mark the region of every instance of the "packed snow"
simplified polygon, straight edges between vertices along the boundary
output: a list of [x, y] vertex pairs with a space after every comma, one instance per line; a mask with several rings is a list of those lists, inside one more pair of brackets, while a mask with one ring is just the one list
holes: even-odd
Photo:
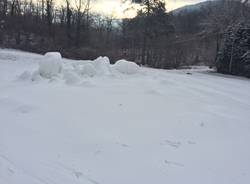
[[64, 81], [68, 84], [74, 84], [82, 82], [86, 78], [115, 76], [117, 77], [123, 75], [131, 75], [140, 73], [140, 67], [136, 64], [130, 61], [122, 60], [117, 61], [114, 65], [111, 65], [108, 57], [99, 57], [92, 61], [73, 61], [65, 60], [64, 63], [60, 53], [56, 52], [49, 52], [37, 60], [38, 64], [38, 68], [32, 71], [26, 70], [18, 76], [20, 80], [25, 80], [38, 81], [43, 79], [58, 80]]
[[43, 57], [39, 63], [39, 74], [44, 77], [49, 78], [50, 78], [59, 74], [62, 70], [62, 58], [60, 53], [56, 52], [50, 52], [45, 54], [44, 59]]
[[113, 67], [118, 71], [125, 74], [134, 74], [138, 72], [139, 71], [139, 67], [136, 63], [127, 61], [125, 60], [120, 60], [116, 62]]
[[64, 59], [59, 53], [49, 53], [44, 56], [14, 50], [0, 49], [0, 184], [155, 184], [180, 184], [184, 183], [197, 184], [245, 184], [250, 183], [250, 79], [217, 74], [205, 67], [194, 67], [189, 70], [163, 70], [144, 68], [125, 60], [118, 61], [112, 66], [107, 57], [100, 57], [92, 61], [80, 61]]

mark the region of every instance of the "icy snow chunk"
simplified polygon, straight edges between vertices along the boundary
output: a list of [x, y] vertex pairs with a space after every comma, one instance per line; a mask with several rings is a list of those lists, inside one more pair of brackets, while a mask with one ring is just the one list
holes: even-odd
[[134, 74], [138, 72], [140, 68], [136, 63], [124, 60], [118, 60], [113, 66], [115, 70], [119, 71], [120, 73], [127, 74]]
[[59, 74], [62, 70], [62, 58], [60, 53], [58, 52], [49, 52], [45, 54], [45, 55], [42, 59], [39, 64], [39, 73], [42, 77], [49, 78], [50, 78]]
[[58, 60], [62, 59], [62, 57], [60, 53], [61, 52], [47, 52], [44, 56], [48, 58], [52, 58], [56, 60]]
[[110, 63], [109, 58], [105, 56], [106, 57], [101, 57], [101, 56], [99, 57], [93, 61], [93, 63], [96, 69], [97, 73], [97, 74], [102, 75], [109, 75], [111, 74]]

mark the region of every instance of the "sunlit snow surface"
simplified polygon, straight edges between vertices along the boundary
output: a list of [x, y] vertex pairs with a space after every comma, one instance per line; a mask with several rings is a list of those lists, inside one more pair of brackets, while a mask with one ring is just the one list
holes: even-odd
[[[48, 79], [38, 77], [38, 63], [43, 56], [18, 51], [0, 50], [0, 184], [168, 184], [245, 184], [250, 183], [250, 80], [242, 78], [214, 74], [203, 67], [190, 70], [162, 70], [142, 68], [135, 74], [110, 73], [106, 75], [86, 76], [70, 71], [62, 73], [55, 77]], [[63, 59], [64, 70], [70, 65], [78, 62]]]

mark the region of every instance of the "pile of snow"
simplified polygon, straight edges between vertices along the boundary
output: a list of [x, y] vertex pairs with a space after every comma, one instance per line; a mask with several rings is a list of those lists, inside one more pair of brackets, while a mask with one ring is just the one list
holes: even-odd
[[115, 69], [121, 73], [126, 74], [134, 74], [138, 72], [140, 68], [136, 63], [124, 60], [120, 60], [116, 62], [113, 67]]
[[140, 68], [138, 65], [132, 62], [124, 60], [119, 60], [112, 66], [108, 57], [103, 57], [101, 56], [94, 60], [78, 60], [78, 61], [63, 59], [59, 52], [49, 52], [39, 59], [39, 65], [38, 69], [32, 72], [28, 71], [23, 72], [19, 77], [20, 80], [25, 80], [38, 81], [44, 79], [42, 78], [49, 79], [62, 79], [65, 83], [70, 84], [76, 84], [82, 82], [83, 79], [88, 78], [99, 77], [112, 76], [129, 75], [138, 73]]
[[41, 60], [39, 64], [39, 74], [43, 77], [48, 78], [52, 78], [53, 76], [57, 76], [62, 70], [62, 57], [60, 53], [58, 52], [49, 52], [45, 54], [45, 55]]
[[110, 75], [112, 73], [111, 70], [110, 65], [110, 61], [108, 57], [99, 57], [93, 61], [93, 64], [97, 71], [97, 74], [100, 75]]
[[129, 61], [124, 60], [120, 60], [118, 61], [113, 65], [111, 65], [108, 57], [98, 57], [98, 58], [92, 61], [79, 61], [72, 64], [71, 64], [76, 72], [77, 73], [83, 76], [91, 77], [98, 76], [107, 76], [117, 74], [117, 72], [123, 74], [129, 75], [138, 73], [138, 72], [140, 68], [137, 64]]

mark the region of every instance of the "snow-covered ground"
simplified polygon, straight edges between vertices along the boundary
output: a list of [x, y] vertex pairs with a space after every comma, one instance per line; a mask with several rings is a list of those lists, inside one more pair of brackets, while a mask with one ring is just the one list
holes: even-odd
[[[110, 66], [107, 58], [100, 58], [95, 61], [72, 61], [63, 59], [63, 63], [55, 64], [49, 75], [43, 73], [44, 66], [37, 64], [47, 58], [39, 55], [17, 51], [1, 49], [0, 54], [0, 184], [167, 184], [245, 184], [250, 183], [250, 80], [241, 78], [213, 74], [206, 72], [207, 68], [199, 68], [188, 70], [193, 75], [188, 75], [186, 70], [172, 71], [141, 68], [131, 65], [124, 61], [120, 61], [116, 66]], [[61, 56], [52, 55], [56, 58]]]

